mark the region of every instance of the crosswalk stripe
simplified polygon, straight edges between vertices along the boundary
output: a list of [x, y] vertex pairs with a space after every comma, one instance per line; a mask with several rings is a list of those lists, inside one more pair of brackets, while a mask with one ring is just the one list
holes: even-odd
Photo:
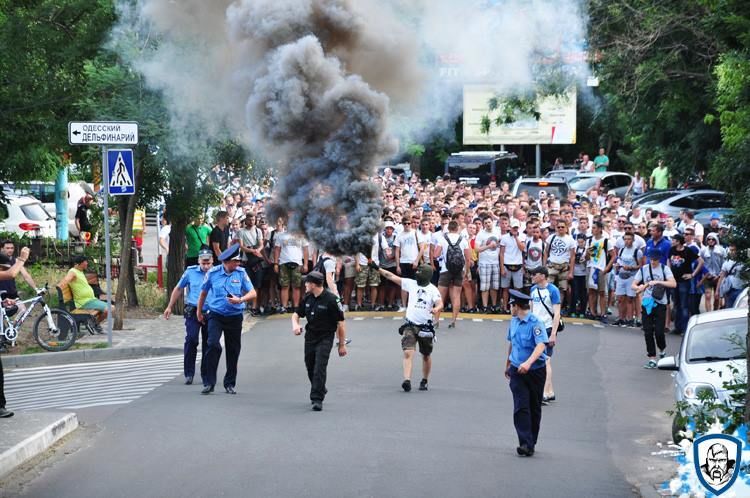
[[[98, 406], [125, 404], [142, 397], [182, 373], [183, 359], [181, 354], [161, 357], [130, 360], [120, 360], [104, 362], [17, 369], [6, 374], [6, 394], [15, 409], [31, 410], [57, 408], [74, 409]], [[197, 366], [201, 360], [198, 354]]]

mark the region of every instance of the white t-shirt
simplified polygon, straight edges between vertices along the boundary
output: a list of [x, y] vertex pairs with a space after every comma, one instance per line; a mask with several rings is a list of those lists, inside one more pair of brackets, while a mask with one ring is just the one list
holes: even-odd
[[479, 253], [478, 260], [478, 264], [483, 265], [498, 264], [499, 266], [499, 241], [501, 237], [499, 230], [495, 230], [488, 232], [484, 229], [479, 232], [476, 238], [475, 246], [478, 248], [485, 245], [492, 241], [498, 242], [498, 245], [496, 249], [487, 249]]
[[[389, 247], [384, 235], [379, 233], [372, 237], [373, 243], [370, 258], [374, 263], [379, 264], [378, 236], [380, 239], [380, 248], [384, 249]], [[367, 265], [368, 263], [367, 257], [363, 253], [358, 253], [357, 257], [358, 261], [361, 266]]]
[[[633, 247], [634, 247], [640, 250], [646, 247], [646, 243], [644, 239], [639, 234], [634, 234], [634, 238]], [[623, 237], [619, 237], [615, 243], [615, 247], [618, 251], [624, 247], [625, 247], [625, 242]]]
[[637, 225], [645, 221], [645, 214], [641, 211], [640, 215], [636, 216], [633, 214], [630, 215], [629, 220], [633, 225]]
[[704, 228], [702, 224], [696, 221], [693, 221], [693, 222], [686, 225], [686, 227], [695, 229], [694, 230], [695, 238], [702, 241], [705, 232]]
[[592, 237], [588, 242], [588, 248], [594, 248], [588, 261], [588, 267], [592, 268], [596, 268], [600, 270], [605, 270], [608, 262], [607, 260], [608, 256], [607, 255], [614, 247], [614, 242], [603, 234], [602, 237], [598, 239]]
[[414, 279], [402, 278], [401, 283], [402, 290], [407, 291], [409, 296], [406, 314], [406, 319], [420, 326], [433, 319], [431, 311], [435, 304], [440, 298], [440, 294], [437, 288], [432, 283], [424, 287], [420, 287]]
[[399, 263], [412, 263], [417, 259], [419, 250], [417, 243], [418, 239], [415, 231], [411, 230], [407, 232], [400, 232], [396, 238], [395, 246], [400, 248], [400, 254]]
[[289, 232], [278, 233], [274, 238], [274, 243], [275, 247], [280, 247], [279, 264], [290, 263], [295, 263], [302, 266], [303, 252], [303, 248], [309, 247], [309, 243], [303, 237], [293, 235]]
[[169, 243], [171, 231], [171, 223], [170, 225], [166, 225], [161, 227], [159, 234], [159, 239], [164, 242], [162, 243], [166, 246], [169, 247]]
[[570, 251], [576, 247], [576, 243], [572, 237], [566, 234], [565, 236], [561, 237], [557, 234], [553, 234], [548, 237], [549, 252], [548, 263], [562, 264], [570, 262]]
[[445, 236], [446, 234], [452, 244], [456, 244], [460, 237], [459, 247], [463, 253], [464, 250], [469, 248], [468, 240], [459, 234], [446, 232], [444, 235], [441, 231], [441, 236], [436, 238], [437, 246], [441, 247], [440, 254], [440, 272], [443, 273], [448, 271], [446, 266], [445, 257], [448, 251], [449, 246]]
[[533, 239], [529, 239], [525, 242], [526, 250], [526, 259], [525, 264], [527, 269], [536, 268], [542, 265], [542, 259], [544, 248], [544, 242], [541, 238], [534, 243]]
[[422, 262], [426, 264], [430, 264], [430, 246], [432, 243], [432, 232], [423, 233], [421, 229], [417, 233], [418, 242], [420, 246], [426, 246], [424, 250], [423, 255]]
[[[510, 233], [507, 233], [500, 238], [500, 246], [504, 247], [504, 256], [503, 258], [504, 264], [515, 265], [523, 265], [523, 255], [522, 251], [518, 246], [515, 240]], [[524, 244], [527, 237], [523, 234], [519, 234], [518, 239]]]

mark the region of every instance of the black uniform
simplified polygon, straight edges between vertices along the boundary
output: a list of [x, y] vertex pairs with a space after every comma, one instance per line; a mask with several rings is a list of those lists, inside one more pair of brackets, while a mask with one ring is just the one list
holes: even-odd
[[339, 321], [344, 321], [344, 314], [336, 296], [328, 290], [324, 290], [317, 298], [311, 292], [305, 295], [296, 311], [297, 315], [307, 319], [305, 338], [304, 358], [311, 386], [310, 398], [312, 402], [322, 402], [327, 391], [325, 386], [327, 366]]

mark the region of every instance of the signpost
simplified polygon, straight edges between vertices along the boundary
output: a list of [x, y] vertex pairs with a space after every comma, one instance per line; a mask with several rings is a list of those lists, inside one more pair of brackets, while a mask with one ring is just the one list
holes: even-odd
[[113, 322], [111, 301], [112, 296], [111, 261], [109, 211], [108, 199], [109, 195], [131, 195], [135, 194], [134, 177], [134, 158], [132, 149], [116, 149], [108, 150], [107, 145], [136, 145], [138, 141], [138, 122], [68, 122], [69, 141], [70, 145], [101, 145], [104, 193], [103, 198], [104, 231], [105, 239], [105, 268], [108, 312], [107, 321], [107, 329], [108, 345], [112, 347], [112, 336]]

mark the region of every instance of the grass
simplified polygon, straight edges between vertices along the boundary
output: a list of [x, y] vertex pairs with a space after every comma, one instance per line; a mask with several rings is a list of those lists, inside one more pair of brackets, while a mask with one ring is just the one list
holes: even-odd
[[[104, 342], [98, 342], [94, 343], [76, 343], [71, 346], [67, 351], [81, 350], [96, 349], [103, 349], [108, 348], [108, 343]], [[30, 345], [32, 346], [27, 346], [19, 353], [22, 355], [49, 352], [37, 345]]]

